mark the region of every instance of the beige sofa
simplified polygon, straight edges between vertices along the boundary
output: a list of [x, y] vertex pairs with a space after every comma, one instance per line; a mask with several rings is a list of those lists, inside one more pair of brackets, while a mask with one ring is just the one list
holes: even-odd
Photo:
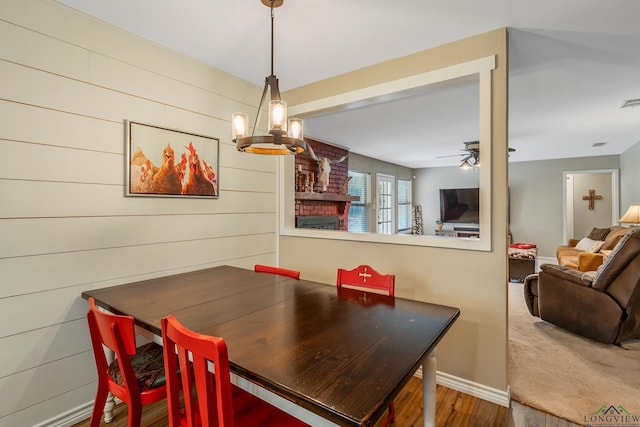
[[[582, 272], [589, 271], [595, 271], [599, 266], [603, 264], [609, 251], [613, 249], [624, 235], [632, 229], [620, 226], [613, 226], [600, 229], [594, 228], [587, 238], [592, 242], [603, 242], [599, 248], [596, 244], [594, 248], [581, 249], [580, 241], [584, 243], [584, 239], [571, 239], [568, 245], [557, 247], [557, 259], [559, 265], [568, 267]], [[598, 249], [593, 251], [590, 249]]]

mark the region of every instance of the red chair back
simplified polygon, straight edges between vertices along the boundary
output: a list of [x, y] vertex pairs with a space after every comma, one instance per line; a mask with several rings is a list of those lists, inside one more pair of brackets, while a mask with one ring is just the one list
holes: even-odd
[[[128, 426], [139, 426], [141, 421], [142, 405], [163, 399], [166, 395], [166, 388], [164, 384], [141, 390], [137, 375], [130, 357], [137, 354], [135, 338], [134, 319], [130, 316], [115, 315], [101, 311], [96, 307], [94, 298], [89, 298], [89, 309], [87, 316], [94, 355], [96, 363], [98, 379], [98, 388], [90, 424], [92, 427], [99, 426], [107, 397], [109, 392], [128, 404]], [[117, 364], [117, 369], [107, 361], [104, 346], [115, 353]], [[118, 370], [122, 380], [120, 384], [110, 374], [110, 370], [117, 375]], [[150, 348], [156, 344], [149, 344], [144, 348]], [[155, 353], [160, 356], [160, 352]]]
[[[177, 321], [173, 315], [162, 319], [161, 323], [168, 394], [168, 413], [170, 426], [197, 426], [234, 426], [232, 398], [227, 349], [224, 339], [195, 333], [186, 328]], [[178, 393], [181, 388], [184, 394], [184, 412], [182, 412]], [[209, 361], [214, 363], [216, 375], [209, 370]], [[193, 392], [195, 387], [197, 399]]]
[[394, 296], [395, 280], [395, 275], [391, 274], [381, 274], [368, 265], [361, 265], [351, 270], [347, 270], [339, 268], [337, 272], [337, 280], [336, 284], [339, 288], [343, 287], [355, 288], [380, 293], [390, 296]]
[[263, 272], [282, 275], [298, 279], [300, 278], [300, 272], [295, 270], [288, 269], [277, 267], [265, 265], [256, 264], [254, 267], [254, 271], [259, 272]]
[[[336, 284], [340, 292], [341, 288], [360, 289], [394, 297], [395, 283], [395, 275], [391, 274], [384, 275], [379, 273], [369, 265], [361, 265], [351, 270], [347, 270], [339, 268], [337, 272], [337, 280]], [[386, 427], [395, 421], [395, 407], [393, 401], [389, 407], [387, 416], [381, 424], [382, 427]], [[367, 305], [373, 301], [363, 302]]]
[[[199, 334], [190, 330], [179, 323], [175, 317], [171, 315], [161, 320], [166, 376], [168, 391], [168, 406], [169, 426], [233, 427], [233, 425], [271, 427], [310, 427], [304, 423], [249, 393], [231, 384], [227, 347], [225, 341], [221, 338]], [[183, 389], [184, 411], [180, 408], [179, 389]], [[213, 363], [214, 374], [210, 368], [210, 363]]]

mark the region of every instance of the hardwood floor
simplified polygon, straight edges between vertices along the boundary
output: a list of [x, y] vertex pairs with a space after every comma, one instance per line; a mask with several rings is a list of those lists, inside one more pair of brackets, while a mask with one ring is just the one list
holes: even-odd
[[[511, 409], [485, 401], [445, 387], [438, 385], [436, 391], [436, 427], [539, 427], [543, 426], [566, 427], [576, 427], [576, 425], [563, 420], [518, 404], [514, 402]], [[402, 427], [423, 427], [422, 404], [422, 384], [420, 379], [413, 377], [395, 401], [396, 409], [396, 420], [393, 426]], [[166, 408], [165, 400], [144, 407], [142, 425], [146, 427], [167, 427]], [[116, 408], [114, 420], [108, 424], [102, 422], [100, 426], [119, 427], [127, 427], [127, 409], [125, 405], [120, 405]], [[89, 420], [86, 420], [72, 427], [89, 427]], [[380, 427], [380, 421], [375, 427]]]

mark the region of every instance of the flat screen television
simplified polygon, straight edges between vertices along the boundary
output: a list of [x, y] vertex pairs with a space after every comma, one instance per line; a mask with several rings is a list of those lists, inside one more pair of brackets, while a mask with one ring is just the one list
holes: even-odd
[[439, 189], [440, 201], [440, 220], [446, 223], [454, 223], [479, 224], [480, 220], [479, 203], [479, 188], [461, 188], [457, 189]]

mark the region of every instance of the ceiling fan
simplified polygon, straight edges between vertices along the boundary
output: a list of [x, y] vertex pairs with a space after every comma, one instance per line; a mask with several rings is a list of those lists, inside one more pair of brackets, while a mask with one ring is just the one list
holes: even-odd
[[[480, 142], [476, 140], [477, 141], [470, 141], [464, 142], [464, 148], [460, 149], [465, 152], [463, 153], [454, 155], [440, 156], [437, 158], [455, 157], [460, 156], [464, 156], [460, 164], [460, 168], [466, 169], [473, 167], [480, 167]], [[515, 152], [515, 149], [509, 147], [508, 152]]]

